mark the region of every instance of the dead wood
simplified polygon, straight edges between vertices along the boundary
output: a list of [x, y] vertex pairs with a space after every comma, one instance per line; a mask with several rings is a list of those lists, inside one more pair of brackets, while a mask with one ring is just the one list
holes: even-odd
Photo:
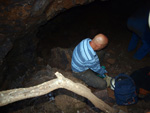
[[90, 89], [83, 85], [79, 83], [76, 83], [67, 78], [64, 77], [61, 73], [57, 72], [54, 74], [58, 77], [57, 78], [43, 83], [32, 87], [26, 88], [22, 88], [14, 89], [3, 91], [0, 92], [0, 106], [3, 106], [17, 101], [29, 98], [40, 96], [48, 93], [56, 89], [60, 88], [64, 88], [71, 91], [88, 99], [98, 108], [102, 110], [107, 113], [116, 113], [117, 111], [117, 110], [111, 107], [103, 101], [95, 96], [91, 91]]

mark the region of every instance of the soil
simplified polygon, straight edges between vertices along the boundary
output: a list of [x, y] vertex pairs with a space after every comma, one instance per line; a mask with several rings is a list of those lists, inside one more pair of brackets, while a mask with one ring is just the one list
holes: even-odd
[[[58, 47], [72, 49], [83, 39], [89, 37], [87, 38], [92, 38], [98, 33], [103, 33], [109, 38], [109, 42], [108, 46], [104, 49], [106, 53], [101, 65], [104, 65], [109, 73], [109, 76], [113, 77], [121, 73], [124, 73], [129, 75], [134, 71], [147, 66], [150, 66], [150, 54], [146, 55], [142, 60], [138, 60], [133, 57], [135, 53], [140, 46], [142, 42], [139, 42], [138, 47], [134, 51], [128, 52], [127, 50], [132, 34], [127, 27], [127, 20], [129, 16], [131, 16], [138, 6], [143, 3], [138, 2], [134, 3], [136, 1], [129, 1], [128, 2], [116, 0], [118, 1], [104, 1], [106, 2], [97, 1], [93, 2], [93, 3], [75, 7], [71, 9], [61, 13], [57, 16], [44, 25], [39, 28], [39, 32], [37, 35], [40, 41], [37, 50], [38, 57], [42, 59], [45, 65], [47, 61], [51, 55], [50, 49]], [[62, 109], [56, 105], [55, 101], [51, 101], [47, 96], [43, 96], [29, 100], [22, 101], [28, 106], [21, 108], [17, 108], [17, 107], [13, 109], [12, 106], [7, 106], [1, 109], [9, 109], [9, 111], [5, 110], [6, 112], [21, 113], [28, 113], [33, 112], [40, 113], [42, 112], [49, 113], [98, 113], [102, 112], [86, 102], [80, 103], [81, 106], [76, 109], [70, 104], [68, 104], [64, 107]], [[132, 113], [144, 113], [150, 110], [150, 102], [146, 102], [142, 100], [135, 105], [129, 106], [118, 106], [127, 112]], [[62, 99], [61, 102], [62, 104], [70, 102], [68, 97], [62, 95]], [[113, 94], [111, 90], [106, 90], [112, 98]], [[99, 90], [89, 87], [93, 91], [99, 92]], [[77, 103], [79, 102], [76, 100], [71, 100]], [[112, 103], [109, 105], [113, 106]], [[68, 99], [68, 100], [63, 99], [65, 98]]]

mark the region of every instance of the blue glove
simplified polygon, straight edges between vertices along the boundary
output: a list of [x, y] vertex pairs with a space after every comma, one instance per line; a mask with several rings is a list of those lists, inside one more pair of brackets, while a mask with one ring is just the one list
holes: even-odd
[[106, 69], [106, 67], [105, 66], [101, 66], [101, 68]]
[[103, 76], [100, 78], [105, 78], [107, 76], [105, 74], [103, 74], [99, 76]]
[[102, 78], [105, 78], [106, 77], [105, 73], [109, 73], [105, 70], [105, 66], [101, 66], [100, 75], [96, 75]]
[[109, 73], [106, 71], [106, 67], [104, 66], [102, 66], [100, 67], [104, 69], [104, 73]]

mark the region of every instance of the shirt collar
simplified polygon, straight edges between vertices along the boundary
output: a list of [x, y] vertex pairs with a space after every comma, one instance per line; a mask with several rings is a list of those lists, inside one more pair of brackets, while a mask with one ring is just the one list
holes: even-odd
[[96, 55], [96, 53], [90, 45], [90, 41], [93, 41], [89, 38], [87, 38], [88, 46], [89, 49], [93, 55]]

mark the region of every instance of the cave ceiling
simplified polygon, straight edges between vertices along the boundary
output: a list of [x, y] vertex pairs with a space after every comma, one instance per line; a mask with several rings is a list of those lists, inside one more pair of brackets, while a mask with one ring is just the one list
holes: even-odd
[[76, 6], [86, 4], [91, 2], [95, 0], [20, 0], [7, 0], [3, 1], [1, 0], [0, 3], [0, 38], [0, 60], [2, 63], [2, 60], [7, 54], [11, 49], [13, 46], [14, 40], [16, 40], [16, 39], [24, 36], [27, 34], [35, 34], [38, 29], [38, 27], [46, 23], [46, 22], [54, 17], [60, 13], [66, 10]]

